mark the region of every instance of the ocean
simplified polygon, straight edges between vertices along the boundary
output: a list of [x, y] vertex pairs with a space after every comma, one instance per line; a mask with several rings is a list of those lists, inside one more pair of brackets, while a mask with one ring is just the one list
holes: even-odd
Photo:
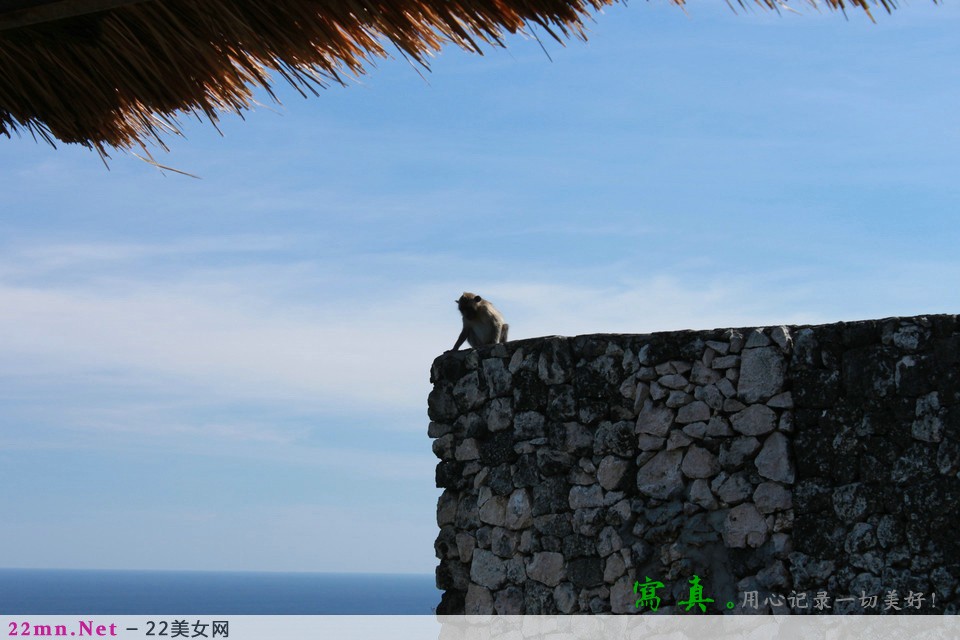
[[208, 614], [261, 615], [430, 615], [441, 599], [433, 575], [233, 572], [0, 569], [0, 614], [66, 615], [71, 614]]

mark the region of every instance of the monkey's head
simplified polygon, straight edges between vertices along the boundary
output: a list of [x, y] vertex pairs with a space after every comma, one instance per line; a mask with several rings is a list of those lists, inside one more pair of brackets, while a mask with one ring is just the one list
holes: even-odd
[[461, 314], [467, 317], [472, 317], [476, 312], [479, 304], [482, 300], [481, 296], [468, 292], [464, 292], [460, 298], [455, 301]]

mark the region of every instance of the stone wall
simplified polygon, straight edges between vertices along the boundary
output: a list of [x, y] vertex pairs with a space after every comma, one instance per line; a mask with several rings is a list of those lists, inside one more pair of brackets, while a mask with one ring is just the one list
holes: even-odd
[[[441, 355], [432, 365], [429, 434], [438, 458], [436, 484], [444, 489], [438, 503], [437, 584], [445, 592], [437, 613], [624, 613], [686, 611], [694, 588], [702, 586], [708, 612], [899, 612], [934, 613], [954, 611], [958, 602], [960, 501], [960, 329], [957, 316], [932, 316], [814, 326], [542, 338]], [[654, 585], [657, 599], [636, 607], [646, 584]]]

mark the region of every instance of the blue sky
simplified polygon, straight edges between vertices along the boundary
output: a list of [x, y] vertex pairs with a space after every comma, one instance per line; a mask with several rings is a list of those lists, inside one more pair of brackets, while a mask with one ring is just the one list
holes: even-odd
[[958, 311], [960, 168], [960, 8], [917, 1], [872, 24], [859, 12], [733, 13], [722, 3], [694, 2], [685, 12], [661, 1], [609, 8], [590, 25], [589, 41], [558, 45], [539, 32], [551, 60], [533, 38], [511, 37], [508, 50], [488, 49], [482, 57], [447, 48], [422, 78], [404, 59], [380, 61], [368, 74], [306, 101], [279, 80], [274, 85], [283, 103], [223, 119], [219, 129], [184, 117], [184, 136], [155, 158], [202, 179], [161, 172], [135, 158], [116, 153], [106, 170], [95, 154], [76, 147], [51, 148], [28, 139], [0, 140], [0, 491], [0, 567], [398, 572], [432, 573], [436, 497], [426, 411], [430, 361], [454, 343], [459, 325], [453, 301], [465, 288], [493, 299], [511, 324], [511, 337], [821, 322]]

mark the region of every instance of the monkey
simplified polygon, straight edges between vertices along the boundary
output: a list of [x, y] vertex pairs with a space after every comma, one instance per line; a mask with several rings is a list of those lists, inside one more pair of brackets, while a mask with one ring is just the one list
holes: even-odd
[[465, 291], [462, 296], [455, 301], [462, 316], [463, 328], [452, 350], [457, 351], [466, 340], [472, 348], [506, 342], [509, 328], [500, 312], [488, 301], [483, 299], [478, 295]]

